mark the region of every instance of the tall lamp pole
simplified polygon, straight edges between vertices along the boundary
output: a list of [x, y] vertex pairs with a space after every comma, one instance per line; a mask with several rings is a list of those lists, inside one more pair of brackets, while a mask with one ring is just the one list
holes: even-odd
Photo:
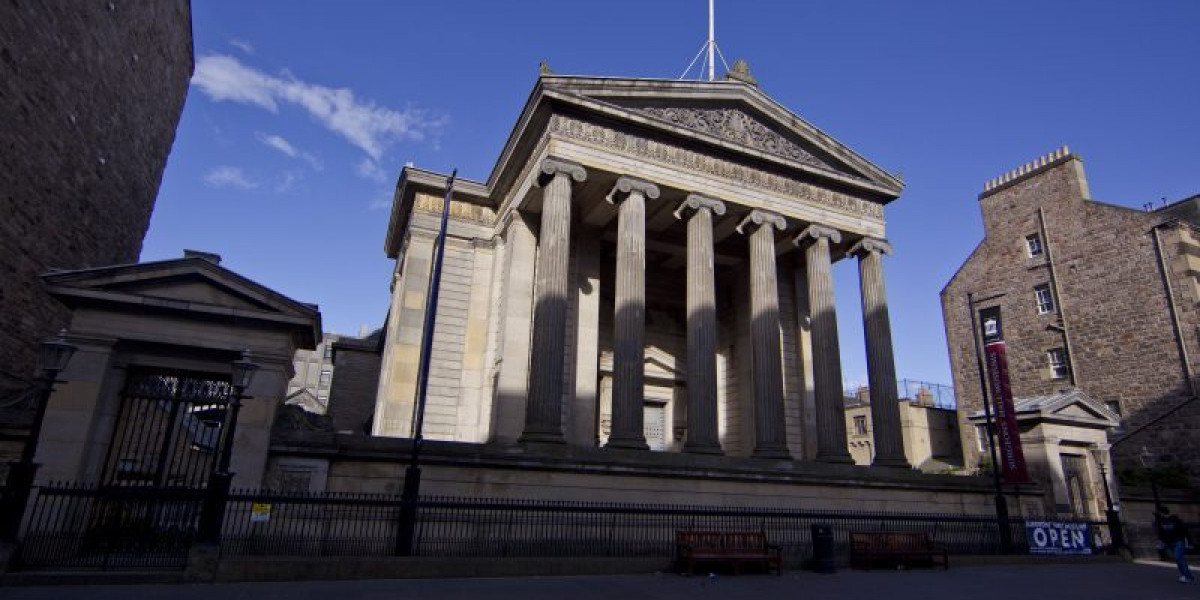
[[1012, 542], [1010, 522], [1007, 501], [1003, 494], [1000, 476], [1000, 464], [998, 460], [994, 430], [992, 412], [990, 407], [984, 367], [979, 340], [980, 333], [977, 324], [973, 293], [967, 293], [967, 306], [971, 322], [971, 331], [977, 365], [981, 390], [981, 397], [985, 415], [987, 435], [991, 461], [994, 491], [994, 499], [1001, 552], [1008, 555], [1012, 550]]
[[196, 541], [215, 544], [219, 542], [227, 503], [234, 473], [230, 472], [232, 450], [238, 417], [243, 399], [250, 398], [243, 393], [250, 385], [260, 366], [250, 360], [250, 350], [243, 350], [241, 358], [231, 363], [231, 390], [221, 429], [217, 461], [211, 473], [203, 504]]
[[1156, 515], [1160, 513], [1162, 508], [1157, 481], [1157, 457], [1153, 454], [1145, 447], [1143, 446], [1142, 452], [1138, 456], [1141, 463], [1146, 470], [1150, 480], [1153, 500]]
[[1114, 506], [1107, 473], [1105, 452], [1096, 449], [1093, 454], [1100, 472], [1103, 485], [1106, 503], [1106, 519], [1109, 526], [1112, 552], [1116, 552], [1126, 545], [1119, 511]]
[[34, 461], [49, 399], [58, 374], [65, 369], [78, 348], [66, 341], [66, 330], [62, 330], [55, 337], [42, 342], [38, 365], [43, 374], [35, 382], [37, 397], [33, 421], [18, 462], [10, 463], [0, 511], [0, 542], [13, 543], [17, 541], [21, 523], [30, 497], [38, 465]]
[[437, 309], [449, 213], [457, 169], [447, 178], [439, 231], [436, 244], [434, 261], [428, 288], [417, 384], [417, 402], [409, 464], [405, 471], [395, 551], [398, 556], [409, 556], [413, 555], [417, 512], [421, 482], [420, 454], [423, 444], [423, 427], [435, 321]]

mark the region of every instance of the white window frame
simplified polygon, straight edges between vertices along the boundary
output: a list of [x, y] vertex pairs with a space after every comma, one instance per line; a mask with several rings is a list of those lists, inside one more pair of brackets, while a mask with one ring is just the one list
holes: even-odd
[[1055, 305], [1053, 296], [1049, 284], [1045, 283], [1034, 287], [1036, 307], [1039, 315], [1049, 314], [1055, 312]]
[[1025, 236], [1026, 250], [1029, 258], [1041, 257], [1044, 253], [1044, 248], [1039, 234], [1036, 233]]
[[320, 372], [319, 379], [319, 388], [326, 388], [331, 385], [332, 373], [332, 369], [324, 369]]
[[1055, 348], [1047, 351], [1046, 355], [1051, 378], [1056, 380], [1061, 379], [1065, 379], [1069, 376], [1070, 370], [1069, 362], [1064, 348]]
[[856, 435], [868, 435], [866, 415], [857, 415], [853, 417], [853, 422]]

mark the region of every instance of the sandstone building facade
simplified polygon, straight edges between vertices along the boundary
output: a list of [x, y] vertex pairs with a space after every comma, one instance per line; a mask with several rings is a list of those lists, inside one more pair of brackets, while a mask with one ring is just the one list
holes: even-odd
[[[973, 413], [980, 422], [982, 405], [967, 293], [974, 294], [976, 310], [1000, 307], [1014, 396], [1019, 400], [1036, 398], [1079, 397], [1077, 416], [1097, 422], [1120, 418], [1120, 427], [1109, 436], [1118, 468], [1136, 467], [1139, 455], [1146, 452], [1161, 464], [1179, 463], [1200, 476], [1200, 451], [1195, 434], [1200, 423], [1200, 406], [1196, 405], [1195, 375], [1200, 357], [1200, 295], [1197, 196], [1153, 210], [1138, 210], [1094, 200], [1090, 194], [1082, 159], [1063, 148], [989, 183], [979, 197], [986, 235], [941, 293], [949, 352], [958, 398], [964, 449], [968, 465], [978, 465], [986, 447], [979, 440], [981, 429], [967, 424]], [[1035, 442], [1057, 465], [1060, 457], [1094, 466], [1097, 457], [1089, 449], [1109, 450], [1101, 438], [1083, 446], [1053, 435]], [[1022, 434], [1029, 433], [1029, 425], [1022, 421]]]
[[69, 312], [47, 295], [39, 276], [54, 268], [71, 269], [137, 262], [193, 69], [193, 50], [189, 1], [115, 2], [7, 2], [0, 6], [0, 159], [0, 323], [0, 402], [14, 390], [24, 388], [34, 371], [38, 341], [68, 324]]
[[[780, 106], [747, 81], [686, 82], [542, 75], [489, 181], [456, 182], [434, 338], [425, 434], [433, 439], [477, 442], [558, 444], [849, 462], [830, 268], [836, 260], [856, 260], [861, 273], [875, 425], [875, 463], [908, 467], [902, 442], [882, 267], [886, 244], [883, 207], [903, 189], [900, 181]], [[385, 250], [396, 265], [373, 427], [374, 435], [411, 436], [422, 321], [446, 176], [406, 167], [398, 183]]]

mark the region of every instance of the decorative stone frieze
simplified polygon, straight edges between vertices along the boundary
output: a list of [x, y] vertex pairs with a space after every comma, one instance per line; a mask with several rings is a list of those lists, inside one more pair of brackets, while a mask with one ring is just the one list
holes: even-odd
[[799, 145], [743, 111], [731, 108], [671, 107], [644, 107], [637, 110], [675, 125], [710, 135], [804, 164], [821, 168], [830, 169], [829, 165]]
[[548, 127], [551, 134], [592, 144], [663, 164], [726, 179], [744, 185], [797, 198], [849, 214], [879, 220], [883, 220], [883, 210], [880, 204], [796, 180], [701, 153], [563, 115], [554, 115]]

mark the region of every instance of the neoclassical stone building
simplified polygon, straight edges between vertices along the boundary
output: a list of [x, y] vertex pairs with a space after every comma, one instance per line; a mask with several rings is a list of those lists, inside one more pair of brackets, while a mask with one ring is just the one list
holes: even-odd
[[[725, 80], [708, 82], [564, 76], [543, 71], [487, 182], [460, 180], [455, 184], [435, 331], [425, 433], [431, 439], [484, 443], [621, 448], [849, 463], [831, 265], [838, 260], [858, 261], [874, 424], [875, 464], [907, 467], [901, 435], [882, 256], [889, 253], [883, 207], [899, 196], [904, 183], [763, 94], [743, 68]], [[446, 176], [408, 166], [397, 184], [385, 247], [395, 266], [373, 427], [376, 436], [409, 437], [412, 429], [422, 324]]]

